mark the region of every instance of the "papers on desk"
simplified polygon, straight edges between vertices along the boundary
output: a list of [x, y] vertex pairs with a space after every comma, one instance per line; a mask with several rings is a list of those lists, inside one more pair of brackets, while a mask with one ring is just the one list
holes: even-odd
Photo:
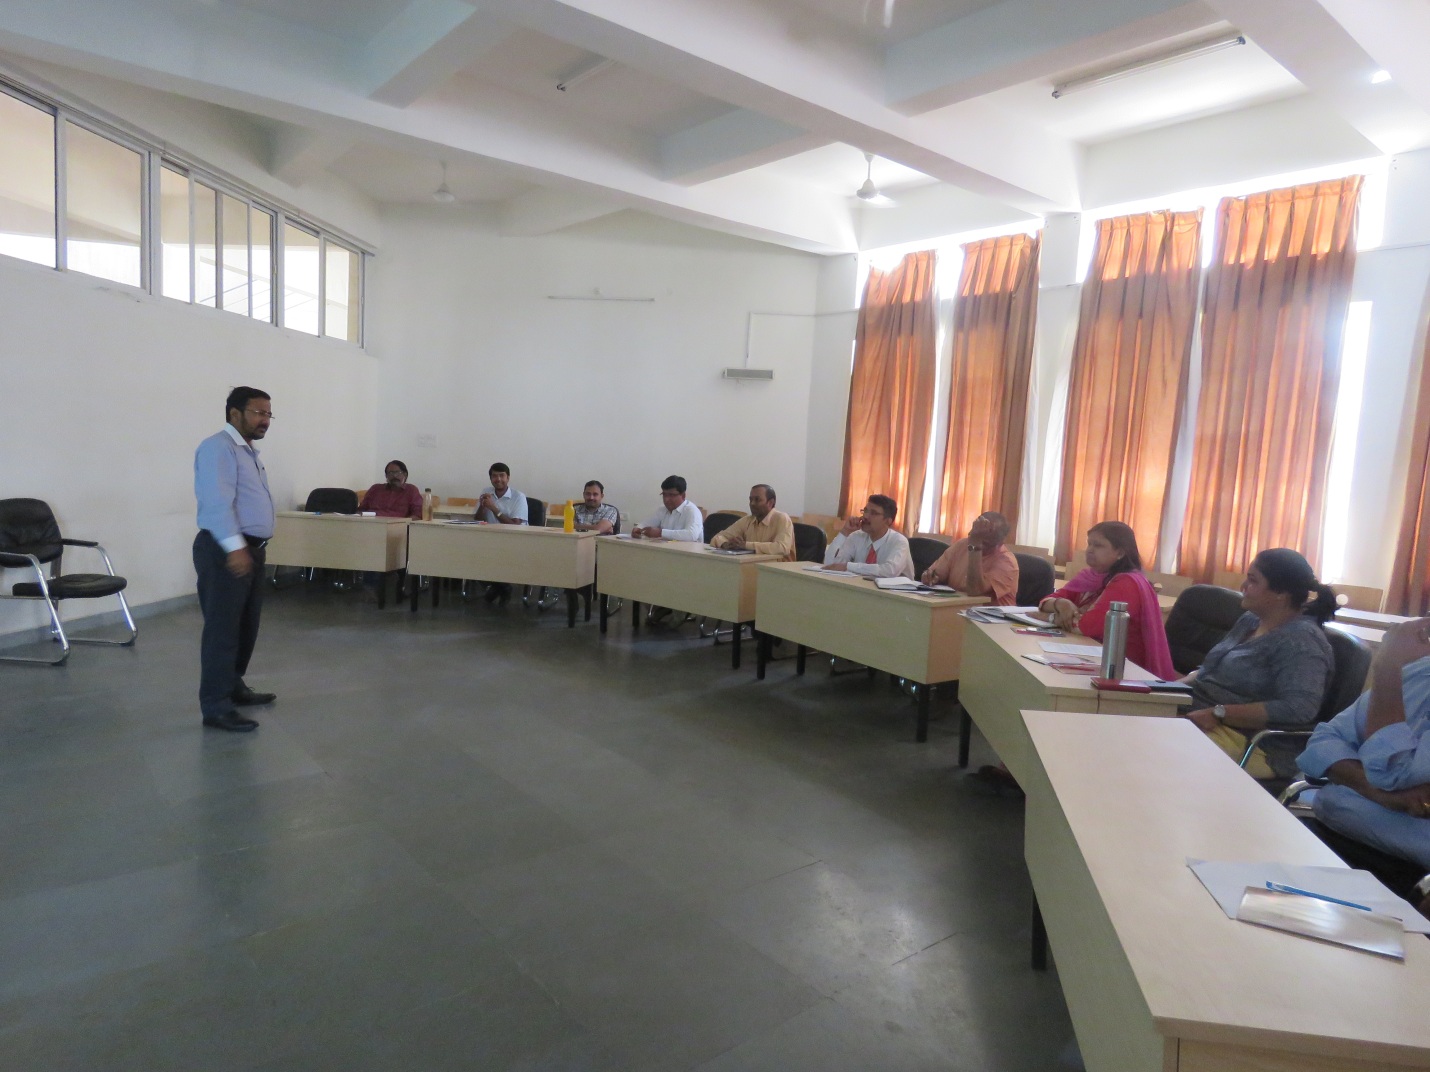
[[733, 556], [752, 555], [757, 552], [749, 549], [741, 549], [719, 548], [708, 547], [705, 549], [711, 553], [727, 556]]
[[1002, 624], [1011, 621], [1042, 627], [1047, 627], [1049, 622], [1029, 616], [1038, 609], [1034, 607], [1011, 607], [992, 605], [983, 605], [963, 611], [964, 616], [984, 624]]
[[842, 576], [855, 576], [847, 573], [845, 570], [835, 570], [826, 568], [822, 563], [810, 563], [803, 567], [804, 571], [813, 572], [825, 573]]
[[1360, 907], [1345, 905], [1299, 894], [1247, 886], [1236, 916], [1237, 920], [1401, 961], [1405, 958], [1402, 925], [1397, 918]]
[[1040, 641], [1039, 646], [1044, 652], [1054, 655], [1073, 656], [1079, 659], [1090, 659], [1094, 661], [1099, 661], [1101, 657], [1101, 645], [1074, 644], [1046, 641]]
[[1188, 857], [1187, 864], [1229, 918], [1237, 918], [1248, 886], [1265, 891], [1268, 882], [1343, 902], [1362, 906], [1372, 912], [1394, 917], [1400, 921], [1406, 931], [1430, 935], [1430, 922], [1403, 899], [1396, 896], [1368, 871], [1343, 868], [1283, 864], [1270, 862], [1206, 861]]
[[924, 595], [942, 594], [947, 595], [957, 595], [956, 590], [947, 585], [927, 585], [907, 577], [898, 576], [874, 578], [874, 583], [880, 590], [889, 590]]

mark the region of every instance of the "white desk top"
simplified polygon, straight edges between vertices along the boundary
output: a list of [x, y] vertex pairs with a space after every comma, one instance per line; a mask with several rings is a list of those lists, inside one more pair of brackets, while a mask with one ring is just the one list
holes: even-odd
[[[1408, 934], [1405, 964], [1228, 919], [1184, 862], [1189, 857], [1336, 866], [1338, 858], [1185, 719], [1140, 719], [1062, 712], [1022, 713], [1040, 764], [1085, 862], [1161, 1035], [1227, 1044], [1424, 1067], [1430, 1064], [1430, 941]], [[1029, 836], [1033, 837], [1034, 792], [1045, 792], [1040, 782], [1030, 793]]]

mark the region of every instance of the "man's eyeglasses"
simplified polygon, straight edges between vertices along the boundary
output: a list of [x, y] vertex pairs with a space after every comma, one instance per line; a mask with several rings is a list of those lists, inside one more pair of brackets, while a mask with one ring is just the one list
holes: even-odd
[[275, 418], [271, 411], [262, 411], [251, 409], [245, 409], [244, 412], [256, 417], [265, 418], [271, 420]]

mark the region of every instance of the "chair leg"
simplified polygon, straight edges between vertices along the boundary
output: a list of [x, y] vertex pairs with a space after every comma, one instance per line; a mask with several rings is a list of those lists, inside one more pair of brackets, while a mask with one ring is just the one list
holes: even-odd
[[50, 631], [53, 638], [62, 647], [58, 658], [52, 659], [30, 656], [0, 655], [0, 662], [8, 662], [22, 664], [57, 666], [63, 664], [69, 657], [71, 650], [70, 642], [64, 631], [56, 603], [49, 597], [48, 590], [42, 579], [41, 586], [43, 594], [42, 598], [48, 610], [51, 620]]
[[133, 646], [137, 639], [137, 627], [134, 621], [123, 592], [116, 593], [124, 620], [128, 630], [128, 636], [123, 639], [109, 639], [74, 635], [69, 638], [71, 643], [114, 646]]

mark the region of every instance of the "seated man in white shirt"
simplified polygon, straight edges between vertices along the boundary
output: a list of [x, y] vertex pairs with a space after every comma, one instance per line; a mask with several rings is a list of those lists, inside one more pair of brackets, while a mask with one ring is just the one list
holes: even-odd
[[510, 469], [504, 462], [496, 462], [490, 467], [489, 474], [490, 485], [481, 493], [476, 510], [475, 519], [492, 523], [523, 525], [528, 524], [528, 504], [524, 494], [510, 487]]
[[[475, 515], [478, 520], [505, 525], [527, 525], [529, 521], [527, 500], [524, 494], [510, 487], [510, 468], [504, 461], [491, 464], [489, 471], [490, 485], [481, 493]], [[504, 583], [488, 583], [484, 598], [488, 603], [499, 602], [504, 606], [510, 597], [511, 585]]]
[[[663, 508], [647, 519], [643, 525], [634, 527], [631, 534], [633, 538], [662, 538], [673, 541], [704, 543], [704, 522], [699, 507], [686, 499], [687, 481], [681, 476], [671, 475], [660, 485]], [[670, 617], [671, 610], [665, 607], [650, 607], [649, 620], [658, 621]]]
[[670, 475], [661, 485], [662, 510], [656, 512], [641, 525], [634, 528], [631, 534], [633, 538], [662, 538], [674, 541], [704, 543], [704, 524], [700, 509], [686, 498], [687, 482], [682, 476]]
[[897, 516], [897, 505], [892, 498], [881, 494], [870, 495], [860, 517], [850, 517], [826, 549], [824, 561], [826, 569], [853, 573], [871, 577], [886, 577], [901, 576], [914, 579], [914, 568], [907, 538], [891, 528]]

